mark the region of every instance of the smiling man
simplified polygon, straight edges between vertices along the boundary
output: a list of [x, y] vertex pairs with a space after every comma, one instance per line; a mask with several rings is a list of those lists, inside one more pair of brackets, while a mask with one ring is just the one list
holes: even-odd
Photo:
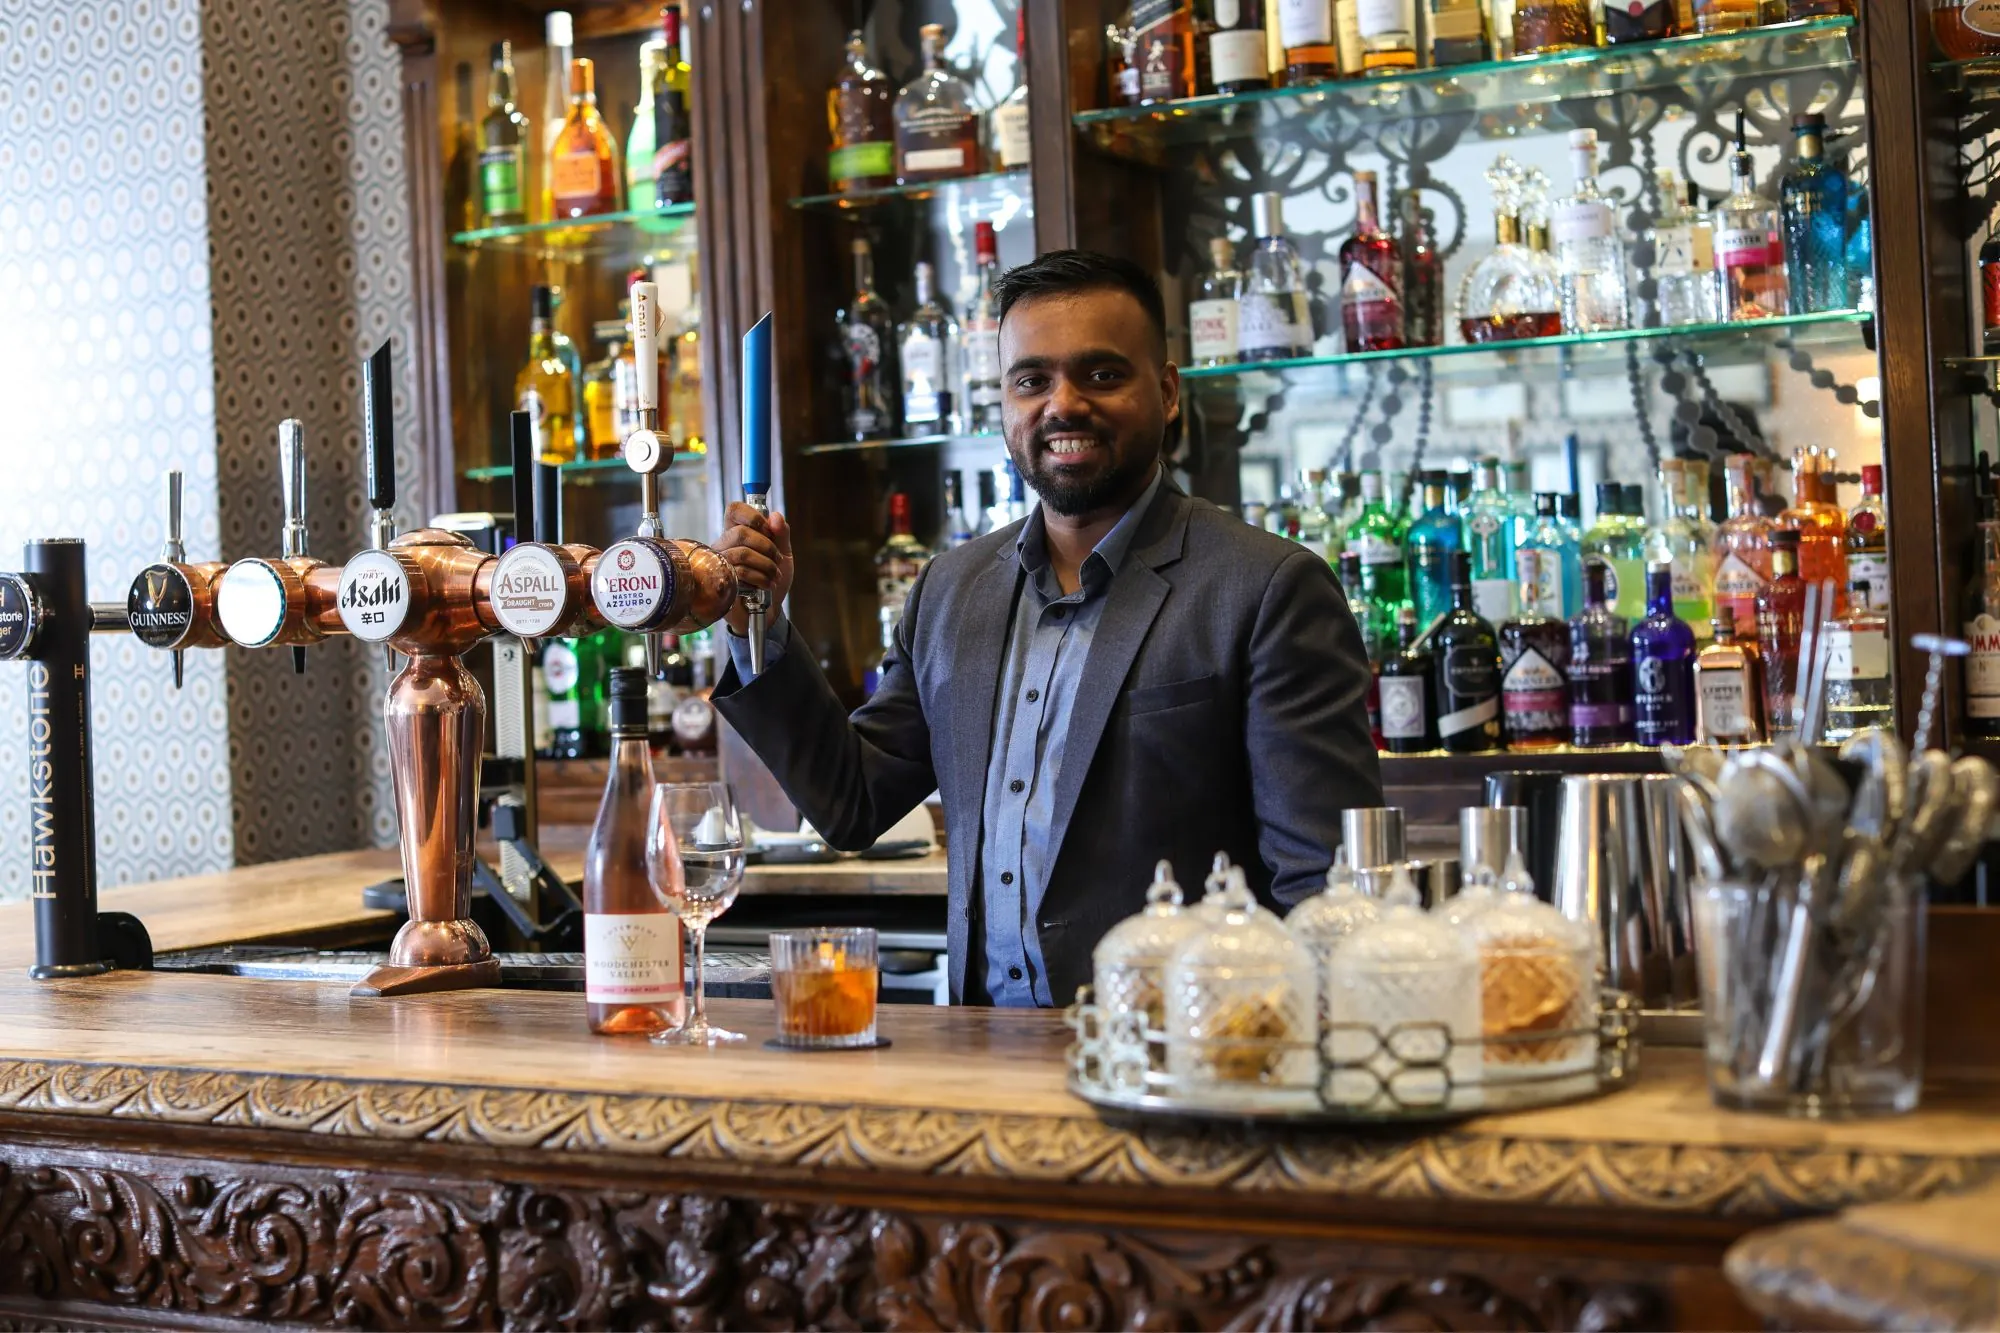
[[[1333, 858], [1343, 808], [1380, 804], [1379, 774], [1364, 715], [1369, 672], [1361, 638], [1328, 565], [1307, 550], [1180, 492], [1163, 470], [1162, 446], [1181, 409], [1178, 369], [1168, 360], [1163, 300], [1151, 277], [1128, 260], [1060, 250], [1007, 273], [997, 282], [1006, 449], [1041, 503], [1030, 517], [936, 557], [913, 587], [877, 692], [850, 716], [781, 617], [768, 627], [766, 673], [748, 684], [744, 612], [731, 613], [731, 660], [713, 701], [771, 768], [793, 801], [836, 847], [864, 848], [935, 789], [941, 793], [949, 843], [951, 993], [965, 1003], [1062, 1006], [1091, 975], [1090, 951], [1111, 925], [1141, 908], [1155, 861], [1167, 858], [1184, 884], [1196, 885], [1218, 850], [1245, 867], [1260, 895], [1288, 904], [1315, 890]], [[790, 532], [783, 518], [734, 505], [720, 547], [743, 583], [786, 596], [794, 578]]]

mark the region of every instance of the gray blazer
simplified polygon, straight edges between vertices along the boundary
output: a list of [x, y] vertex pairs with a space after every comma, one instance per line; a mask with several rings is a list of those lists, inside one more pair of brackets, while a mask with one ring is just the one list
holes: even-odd
[[[1218, 850], [1245, 868], [1259, 896], [1288, 905], [1320, 885], [1338, 843], [1341, 810], [1381, 804], [1380, 777], [1364, 713], [1370, 672], [1360, 634], [1330, 567], [1310, 551], [1164, 486], [1116, 575], [1088, 657], [1057, 789], [1048, 880], [1036, 922], [1053, 994], [1061, 1003], [1091, 977], [1091, 951], [1109, 927], [1142, 907], [1155, 860], [1167, 858], [1192, 899]], [[800, 640], [747, 686], [729, 666], [712, 694], [717, 707], [767, 764], [800, 809], [836, 848], [863, 849], [935, 789], [941, 794], [949, 844], [949, 941], [951, 994], [963, 999], [973, 932], [983, 799], [1001, 660], [1021, 578], [1016, 523], [936, 557], [913, 588], [877, 693], [850, 717]]]

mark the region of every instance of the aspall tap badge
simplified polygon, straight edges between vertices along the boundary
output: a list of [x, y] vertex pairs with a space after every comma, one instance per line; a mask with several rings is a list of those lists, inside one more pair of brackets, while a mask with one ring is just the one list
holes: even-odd
[[567, 576], [563, 565], [554, 552], [538, 543], [516, 544], [497, 559], [489, 594], [495, 618], [506, 632], [521, 638], [542, 638], [568, 618]]
[[674, 572], [658, 545], [644, 538], [626, 538], [604, 549], [592, 575], [592, 595], [597, 609], [607, 622], [621, 629], [635, 630], [647, 627], [674, 594]]
[[337, 609], [344, 626], [354, 637], [371, 643], [387, 640], [400, 630], [409, 615], [411, 598], [408, 577], [400, 561], [386, 551], [362, 551], [344, 565], [338, 591]]
[[28, 580], [15, 573], [0, 574], [0, 660], [12, 660], [24, 656], [33, 646], [41, 621], [37, 595]]
[[186, 575], [172, 565], [163, 563], [146, 567], [134, 581], [129, 591], [127, 610], [131, 631], [146, 647], [167, 650], [179, 647], [186, 639], [193, 620], [194, 596]]

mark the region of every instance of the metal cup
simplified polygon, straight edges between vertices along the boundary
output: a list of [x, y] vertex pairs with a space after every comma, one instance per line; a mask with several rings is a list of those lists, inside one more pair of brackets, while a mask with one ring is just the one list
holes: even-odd
[[1342, 840], [1348, 852], [1348, 864], [1356, 872], [1397, 863], [1405, 859], [1404, 812], [1399, 808], [1387, 807], [1350, 808], [1342, 812]]
[[1527, 811], [1528, 827], [1524, 854], [1539, 897], [1550, 901], [1554, 881], [1562, 799], [1561, 788], [1563, 772], [1547, 770], [1504, 770], [1488, 774], [1485, 781], [1485, 804], [1497, 807], [1524, 807]]
[[1672, 796], [1672, 779], [1662, 776], [1591, 774], [1565, 777], [1562, 786], [1554, 903], [1570, 919], [1595, 924], [1603, 950], [1603, 973], [1606, 984], [1636, 995], [1644, 1008], [1669, 1008], [1693, 998], [1695, 980], [1688, 922], [1689, 857]]
[[1446, 899], [1458, 893], [1462, 885], [1461, 862], [1458, 858], [1439, 857], [1412, 863], [1413, 875], [1421, 869], [1420, 890], [1425, 908], [1433, 908]]
[[1490, 872], [1497, 883], [1503, 872], [1510, 851], [1519, 850], [1525, 859], [1528, 851], [1528, 809], [1523, 806], [1484, 806], [1462, 808], [1460, 815], [1460, 861], [1466, 879], [1476, 878], [1482, 870]]

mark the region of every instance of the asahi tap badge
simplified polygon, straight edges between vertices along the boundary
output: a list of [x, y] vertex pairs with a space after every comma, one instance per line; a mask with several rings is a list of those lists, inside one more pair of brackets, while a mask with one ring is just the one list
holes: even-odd
[[516, 544], [498, 558], [490, 585], [490, 597], [494, 618], [505, 632], [525, 640], [544, 637], [570, 617], [567, 571], [553, 550], [536, 543]]
[[385, 642], [399, 632], [409, 617], [412, 597], [409, 578], [401, 562], [390, 552], [370, 549], [356, 553], [342, 568], [336, 608], [344, 626], [355, 638], [368, 642]]

